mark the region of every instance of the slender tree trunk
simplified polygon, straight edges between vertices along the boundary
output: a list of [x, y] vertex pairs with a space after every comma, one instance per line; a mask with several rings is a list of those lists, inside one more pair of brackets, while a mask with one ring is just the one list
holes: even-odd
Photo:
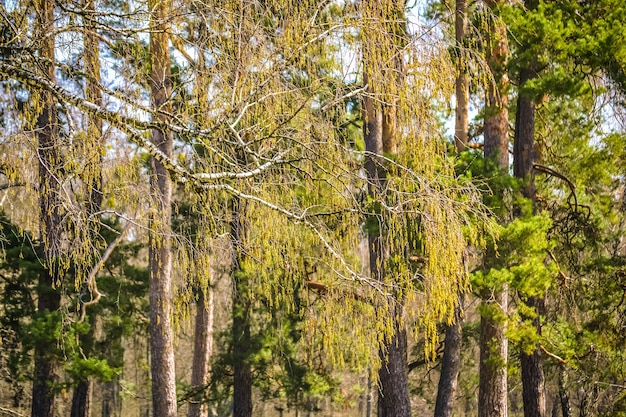
[[231, 211], [233, 218], [231, 224], [231, 233], [233, 256], [232, 270], [233, 288], [233, 304], [232, 309], [233, 321], [232, 336], [234, 361], [233, 368], [234, 373], [233, 412], [233, 417], [251, 417], [253, 408], [252, 399], [252, 370], [249, 362], [250, 332], [250, 311], [251, 305], [249, 296], [248, 279], [242, 271], [242, 265], [245, 255], [244, 242], [247, 231], [245, 203], [235, 196], [232, 201]]
[[[522, 190], [524, 197], [531, 199], [534, 205], [536, 194], [532, 169], [533, 165], [536, 161], [535, 143], [535, 104], [533, 99], [524, 94], [522, 90], [518, 96], [515, 128], [514, 149], [514, 161], [513, 168], [515, 177], [525, 180], [524, 186]], [[520, 73], [519, 87], [521, 91], [527, 83], [538, 76], [532, 63], [526, 68], [521, 68]]]
[[[410, 416], [411, 411], [408, 384], [407, 346], [405, 329], [396, 320], [396, 331], [391, 340], [382, 347], [380, 353], [383, 364], [379, 372], [379, 388], [378, 417], [399, 417]], [[381, 198], [380, 192], [384, 189], [385, 176], [383, 163], [381, 157], [384, 151], [383, 138], [383, 110], [377, 109], [371, 98], [367, 97], [364, 99], [365, 119], [365, 139], [366, 149], [369, 153], [365, 161], [370, 193], [375, 198]], [[369, 248], [370, 270], [372, 277], [378, 280], [383, 280], [384, 274], [384, 263], [389, 259], [389, 251], [382, 234], [384, 225], [380, 223], [376, 230], [370, 231], [369, 239]], [[401, 305], [396, 305], [396, 310], [401, 309]], [[389, 302], [397, 304], [397, 299]], [[394, 146], [390, 141], [387, 146]]]
[[385, 345], [385, 349], [381, 351], [383, 365], [379, 372], [380, 386], [378, 405], [378, 417], [398, 417], [411, 415], [411, 410], [409, 394], [408, 379], [407, 348], [407, 336], [406, 329], [402, 326], [396, 323], [397, 327], [396, 332], [391, 341]]
[[[506, 315], [508, 311], [508, 287], [505, 283], [501, 288], [486, 289], [481, 296], [485, 309], [481, 319], [480, 342], [480, 371], [478, 417], [507, 417], [507, 376], [508, 342], [505, 332], [506, 328]], [[507, 173], [509, 164], [508, 143], [508, 99], [507, 95], [508, 81], [506, 70], [507, 43], [506, 28], [495, 16], [494, 24], [491, 28], [488, 50], [488, 62], [495, 81], [488, 86], [488, 93], [484, 124], [484, 152], [486, 158], [496, 158], [497, 163], [503, 172]], [[490, 1], [486, 2], [493, 11], [502, 1]]]
[[113, 381], [107, 382], [103, 384], [101, 417], [118, 417], [120, 414], [120, 409], [119, 382], [116, 377]]
[[[365, 161], [369, 194], [376, 200], [385, 199], [386, 170], [383, 155], [391, 155], [397, 152], [396, 139], [398, 118], [397, 109], [397, 90], [402, 87], [402, 63], [397, 52], [399, 48], [398, 42], [404, 30], [401, 23], [404, 16], [404, 0], [392, 0], [385, 2], [364, 4], [364, 15], [380, 25], [379, 29], [394, 40], [387, 45], [381, 46], [371, 39], [366, 39], [364, 49], [364, 82], [369, 85], [367, 93], [363, 99], [364, 117], [364, 135], [365, 147], [368, 154]], [[407, 340], [406, 330], [399, 320], [402, 309], [402, 301], [395, 298], [391, 300], [395, 332], [389, 341], [385, 342], [380, 351], [382, 366], [379, 372], [378, 417], [411, 417], [411, 408], [408, 385]], [[385, 234], [385, 221], [377, 215], [378, 227], [370, 229], [368, 239], [371, 277], [382, 282], [385, 276], [384, 267], [390, 256]], [[392, 68], [381, 67], [386, 62], [378, 55], [385, 50], [393, 57]], [[382, 87], [383, 77], [387, 79], [388, 85]], [[374, 98], [379, 94], [378, 101]], [[380, 103], [381, 98], [384, 104]]]
[[[41, 239], [43, 243], [43, 255], [45, 262], [45, 272], [39, 276], [38, 297], [38, 312], [43, 315], [55, 313], [60, 309], [60, 296], [54, 287], [60, 283], [60, 278], [56, 276], [57, 267], [55, 265], [61, 254], [62, 227], [59, 198], [60, 186], [59, 182], [60, 158], [56, 104], [51, 93], [47, 91], [40, 91], [41, 112], [36, 121], [39, 168], [39, 196]], [[32, 417], [55, 417], [53, 384], [56, 380], [58, 364], [54, 354], [50, 354], [51, 346], [47, 343], [40, 341], [35, 344], [31, 413]], [[38, 53], [43, 59], [40, 65], [46, 76], [52, 82], [56, 81], [54, 64], [54, 32], [54, 1], [38, 0], [36, 4], [36, 23], [41, 45]]]
[[[514, 173], [516, 177], [526, 180], [523, 191], [524, 196], [535, 202], [535, 189], [532, 177], [532, 165], [534, 161], [534, 102], [520, 93], [518, 100], [518, 107], [516, 119], [516, 131], [514, 149], [515, 162], [514, 167]], [[525, 417], [544, 417], [546, 413], [545, 402], [545, 381], [542, 363], [542, 354], [537, 346], [532, 353], [521, 352], [522, 391]], [[526, 301], [527, 306], [533, 308], [538, 315], [543, 313], [543, 300], [539, 297], [529, 297]], [[523, 69], [519, 87], [523, 87], [528, 79], [528, 70]], [[537, 333], [541, 333], [539, 317], [534, 317], [532, 321]]]
[[[448, 417], [452, 415], [458, 382], [458, 376], [460, 369], [460, 363], [462, 331], [461, 308], [460, 304], [455, 310], [455, 322], [446, 328], [445, 343], [443, 355], [435, 409], [434, 417]], [[466, 68], [463, 42], [467, 24], [467, 0], [456, 0], [455, 13], [455, 38], [458, 56], [457, 63], [457, 69], [458, 73], [455, 81], [457, 106], [455, 113], [455, 146], [457, 154], [466, 148], [468, 141], [469, 111], [469, 80]]]
[[560, 364], [559, 369], [559, 377], [558, 381], [559, 387], [559, 396], [562, 414], [562, 417], [571, 417], [571, 409], [567, 387], [567, 375], [565, 365]]
[[92, 387], [93, 384], [91, 379], [87, 378], [86, 380], [80, 381], [74, 390], [72, 401], [71, 413], [71, 417], [82, 417], [90, 415]]
[[[191, 386], [192, 390], [201, 390], [208, 382], [210, 367], [210, 359], [213, 349], [213, 330], [214, 296], [212, 288], [207, 288], [207, 290], [200, 290], [201, 294], [197, 302], [196, 311], [194, 341], [194, 349], [191, 382]], [[194, 401], [189, 404], [188, 417], [208, 417], [208, 405], [204, 403]]]
[[[480, 343], [480, 367], [479, 398], [478, 413], [479, 417], [507, 417], [507, 371], [508, 341], [505, 334], [505, 323], [491, 316], [482, 316], [481, 320]], [[483, 303], [488, 304], [490, 309], [499, 309], [503, 313], [507, 312], [508, 303], [508, 293], [506, 289], [495, 291], [493, 295], [483, 294]]]
[[[542, 363], [541, 351], [537, 348], [530, 354], [521, 352], [522, 393], [524, 408], [524, 417], [543, 417], [546, 415], [545, 392], [545, 381]], [[540, 312], [542, 309], [540, 305], [540, 299], [533, 297], [526, 302], [530, 307], [534, 307]], [[539, 332], [539, 319], [534, 317], [533, 323]]]
[[[532, 97], [528, 97], [523, 90], [528, 82], [537, 77], [536, 68], [536, 60], [533, 60], [520, 70], [519, 89], [516, 118], [514, 148], [514, 176], [525, 181], [522, 190], [523, 196], [533, 201], [533, 210], [535, 205], [536, 194], [532, 168], [536, 160], [535, 143], [535, 104]], [[537, 346], [532, 353], [521, 352], [522, 393], [525, 417], [542, 417], [546, 416], [545, 382], [541, 352]], [[527, 305], [535, 310], [538, 315], [543, 313], [543, 300], [539, 297], [529, 297], [526, 301]], [[538, 2], [534, 0], [525, 0], [525, 6], [529, 9], [536, 9]], [[539, 335], [541, 332], [539, 317], [535, 317], [531, 320]]]
[[[175, 417], [177, 413], [173, 333], [172, 322], [172, 294], [171, 218], [172, 181], [166, 168], [156, 159], [152, 158], [150, 183], [153, 205], [151, 217], [149, 255], [150, 346], [153, 417]], [[148, 5], [150, 12], [150, 27], [154, 29], [150, 34], [151, 76], [151, 101], [154, 110], [165, 110], [152, 116], [166, 122], [166, 113], [170, 113], [171, 78], [170, 65], [168, 13], [172, 10], [168, 0], [150, 0]], [[166, 155], [171, 157], [173, 148], [173, 139], [171, 133], [154, 128], [152, 132], [152, 142]]]
[[458, 385], [458, 379], [461, 363], [462, 333], [461, 306], [459, 305], [455, 311], [455, 319], [454, 323], [447, 327], [445, 337], [445, 344], [441, 367], [440, 380], [439, 380], [434, 417], [451, 417], [454, 409], [454, 400]]
[[[96, 219], [101, 208], [103, 199], [102, 186], [102, 172], [101, 168], [102, 160], [102, 121], [95, 117], [89, 116], [87, 124], [86, 146], [87, 152], [93, 153], [86, 158], [88, 166], [86, 168], [87, 176], [85, 180], [89, 197], [87, 204], [88, 215], [91, 220], [91, 232], [95, 237], [99, 232], [99, 225]], [[100, 80], [99, 44], [97, 36], [93, 31], [96, 26], [94, 18], [95, 9], [94, 0], [84, 0], [82, 4], [84, 12], [83, 18], [84, 32], [84, 52], [83, 56], [85, 71], [91, 78], [87, 78], [86, 89], [86, 99], [101, 107], [102, 101], [101, 92], [98, 84]], [[79, 382], [74, 391], [72, 400], [71, 417], [89, 417], [91, 413], [91, 402], [93, 382], [89, 376], [84, 380]], [[95, 340], [95, 319], [90, 317], [91, 328], [87, 333], [80, 336], [81, 349], [85, 355], [91, 356]]]
[[469, 79], [466, 66], [465, 53], [463, 43], [467, 25], [467, 0], [456, 0], [455, 15], [455, 38], [458, 56], [457, 61], [457, 69], [458, 73], [455, 81], [456, 95], [456, 103], [457, 105], [455, 119], [455, 147], [458, 154], [465, 149], [468, 143], [469, 113]]

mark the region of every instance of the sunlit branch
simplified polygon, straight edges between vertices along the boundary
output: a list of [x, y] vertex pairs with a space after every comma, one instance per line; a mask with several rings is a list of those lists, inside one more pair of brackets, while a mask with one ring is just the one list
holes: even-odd
[[115, 249], [121, 242], [130, 228], [132, 223], [127, 223], [125, 227], [111, 244], [107, 248], [98, 262], [91, 270], [85, 281], [85, 284], [92, 296], [92, 299], [82, 304], [81, 309], [81, 314], [79, 322], [83, 322], [86, 314], [86, 308], [97, 303], [102, 298], [103, 294], [98, 290], [97, 283], [95, 278]]
[[308, 220], [306, 213], [297, 214], [271, 202], [257, 196], [245, 193], [227, 184], [206, 184], [201, 188], [215, 190], [222, 190], [227, 192], [242, 199], [254, 201], [262, 205], [282, 214], [289, 219], [297, 224], [301, 224], [305, 226], [315, 234], [327, 252], [334, 258], [339, 261], [342, 266], [349, 276], [345, 277], [337, 271], [338, 275], [343, 276], [344, 278], [365, 283], [371, 286], [383, 294], [385, 294], [383, 290], [379, 284], [372, 280], [353, 270], [351, 266], [347, 263], [345, 259], [333, 246], [322, 233], [319, 228], [315, 226], [312, 222]]
[[152, 156], [166, 167], [169, 171], [178, 176], [184, 181], [190, 180], [202, 183], [223, 179], [239, 179], [252, 177], [261, 173], [272, 166], [282, 162], [282, 157], [287, 153], [282, 153], [251, 171], [237, 172], [202, 173], [195, 174], [188, 171], [166, 155], [151, 142], [139, 131], [146, 131], [150, 129], [159, 129], [170, 130], [176, 133], [206, 137], [206, 133], [183, 128], [175, 125], [156, 122], [145, 122], [108, 110], [66, 90], [58, 85], [38, 75], [26, 70], [9, 65], [4, 62], [0, 62], [0, 74], [17, 80], [29, 86], [50, 91], [60, 100], [71, 104], [86, 112], [102, 119], [129, 135], [129, 139], [149, 152]]

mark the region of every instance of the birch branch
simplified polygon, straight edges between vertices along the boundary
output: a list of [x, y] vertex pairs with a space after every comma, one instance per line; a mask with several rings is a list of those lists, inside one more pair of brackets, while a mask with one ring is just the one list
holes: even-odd
[[81, 309], [81, 315], [79, 321], [80, 324], [84, 321], [86, 314], [86, 308], [97, 303], [102, 298], [103, 294], [97, 288], [96, 276], [102, 268], [113, 252], [123, 239], [127, 231], [130, 229], [131, 223], [127, 223], [123, 230], [120, 233], [113, 242], [111, 242], [96, 265], [91, 270], [85, 282], [92, 296], [91, 300], [83, 303]]

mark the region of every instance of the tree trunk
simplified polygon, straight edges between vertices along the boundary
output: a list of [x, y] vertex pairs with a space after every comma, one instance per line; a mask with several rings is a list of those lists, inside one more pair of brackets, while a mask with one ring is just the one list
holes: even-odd
[[461, 308], [459, 304], [455, 311], [455, 319], [454, 323], [447, 327], [445, 337], [445, 345], [443, 355], [434, 416], [437, 417], [451, 417], [454, 409], [454, 400], [458, 385], [458, 377], [461, 365], [462, 331]]
[[[59, 178], [60, 166], [60, 155], [56, 105], [52, 94], [48, 91], [40, 91], [41, 112], [36, 121], [39, 168], [39, 195], [41, 239], [43, 244], [43, 258], [45, 262], [45, 272], [39, 276], [37, 312], [42, 315], [56, 313], [60, 307], [60, 294], [53, 288], [60, 283], [60, 277], [56, 276], [57, 268], [56, 263], [61, 255], [62, 228], [59, 198], [60, 188]], [[31, 412], [32, 417], [54, 417], [54, 390], [53, 385], [56, 380], [57, 360], [50, 350], [55, 348], [44, 341], [37, 341], [35, 346]], [[39, 54], [43, 59], [40, 64], [47, 78], [52, 82], [56, 81], [54, 64], [54, 31], [54, 2], [39, 0], [36, 4], [37, 17], [36, 21], [37, 29], [41, 44]]]
[[559, 377], [558, 381], [559, 387], [559, 396], [562, 414], [562, 417], [571, 417], [571, 409], [567, 387], [567, 375], [566, 370], [564, 364], [559, 364]]
[[379, 372], [380, 386], [378, 405], [378, 417], [402, 417], [411, 415], [411, 408], [408, 383], [407, 344], [407, 333], [403, 326], [396, 323], [397, 329], [390, 343], [387, 343], [381, 352], [383, 365]]
[[[166, 168], [152, 157], [150, 183], [153, 206], [150, 219], [149, 268], [150, 336], [150, 348], [152, 387], [152, 397], [153, 417], [176, 417], [177, 411], [173, 341], [171, 291], [172, 283], [171, 228], [171, 209], [172, 181]], [[153, 30], [150, 35], [151, 77], [150, 75], [152, 109], [164, 111], [158, 114], [154, 112], [153, 117], [167, 122], [166, 113], [171, 113], [171, 106], [168, 102], [171, 94], [171, 82], [169, 42], [169, 30], [167, 19], [171, 6], [167, 0], [149, 0], [150, 26]], [[166, 155], [171, 157], [173, 148], [173, 139], [171, 133], [152, 128], [152, 142]]]
[[467, 25], [467, 0], [456, 0], [455, 17], [455, 37], [457, 52], [457, 69], [458, 73], [455, 81], [456, 97], [455, 132], [455, 147], [458, 154], [465, 149], [468, 143], [469, 113], [469, 78], [467, 72], [465, 55], [463, 43]]
[[[462, 339], [461, 312], [460, 304], [455, 310], [455, 322], [446, 328], [445, 343], [443, 355], [435, 409], [434, 417], [448, 417], [452, 415], [458, 382], [458, 376], [460, 368], [460, 360]], [[455, 38], [458, 56], [457, 63], [457, 69], [458, 73], [455, 81], [457, 106], [455, 113], [455, 146], [457, 154], [466, 149], [468, 141], [469, 111], [469, 80], [466, 67], [463, 43], [467, 24], [467, 0], [456, 0], [455, 11]]]
[[[55, 417], [54, 404], [55, 391], [52, 384], [56, 381], [57, 377], [56, 372], [58, 365], [57, 359], [50, 352], [51, 346], [47, 343], [42, 343], [38, 341], [35, 346], [34, 357], [34, 371], [32, 393], [31, 417]], [[56, 312], [60, 307], [60, 298], [58, 292], [53, 288], [53, 284], [56, 280], [50, 270], [46, 270], [46, 272], [40, 276], [39, 280], [38, 297], [38, 310], [40, 314], [44, 314]]]
[[250, 332], [250, 311], [251, 305], [249, 296], [248, 279], [241, 270], [245, 254], [244, 243], [247, 230], [246, 224], [245, 203], [235, 196], [232, 201], [231, 211], [233, 218], [231, 224], [231, 233], [233, 256], [232, 268], [233, 290], [233, 304], [232, 308], [233, 322], [232, 336], [234, 361], [233, 368], [234, 375], [233, 386], [233, 417], [251, 417], [253, 408], [252, 399], [252, 370], [249, 362]]
[[[86, 170], [86, 176], [85, 181], [89, 198], [87, 205], [87, 214], [91, 222], [90, 232], [96, 241], [99, 230], [99, 224], [95, 221], [101, 208], [103, 199], [102, 186], [102, 171], [101, 167], [103, 154], [102, 133], [102, 122], [98, 117], [88, 116], [86, 141], [88, 141], [86, 148], [91, 153], [86, 159], [88, 166]], [[102, 103], [101, 91], [98, 84], [100, 80], [99, 44], [97, 36], [93, 31], [97, 24], [93, 18], [95, 11], [94, 0], [83, 0], [82, 5], [85, 12], [83, 18], [84, 54], [83, 54], [85, 73], [92, 77], [87, 79], [86, 88], [86, 99], [100, 107]], [[71, 417], [89, 417], [91, 413], [91, 401], [93, 382], [89, 376], [85, 380], [79, 382], [74, 391], [72, 400]], [[79, 337], [83, 354], [88, 357], [92, 354], [95, 341], [95, 320], [90, 316], [90, 330]]]
[[[507, 417], [507, 376], [508, 342], [506, 335], [506, 316], [508, 312], [508, 286], [504, 283], [501, 288], [493, 288], [481, 294], [485, 312], [481, 318], [480, 341], [480, 372], [478, 413], [479, 417]], [[488, 47], [488, 62], [495, 81], [488, 87], [487, 105], [485, 110], [484, 131], [484, 150], [485, 158], [494, 158], [504, 174], [507, 172], [509, 163], [508, 144], [508, 80], [506, 72], [507, 40], [505, 26], [495, 18], [495, 22], [492, 27]], [[493, 10], [503, 2], [499, 1], [487, 1], [488, 6]]]
[[[521, 192], [524, 196], [532, 201], [534, 210], [536, 194], [532, 169], [536, 159], [535, 144], [535, 104], [532, 97], [528, 97], [523, 90], [526, 84], [537, 76], [535, 58], [530, 61], [527, 65], [520, 70], [519, 89], [516, 118], [514, 148], [514, 176], [525, 181]], [[537, 346], [531, 354], [521, 351], [522, 392], [525, 417], [542, 417], [546, 415], [544, 376], [541, 352]], [[529, 297], [525, 304], [534, 309], [539, 316], [543, 311], [543, 299], [536, 297]], [[538, 1], [534, 0], [525, 0], [525, 7], [529, 9], [536, 9]], [[537, 333], [541, 334], [540, 322], [539, 318], [535, 316], [532, 320]], [[527, 48], [522, 48], [523, 53]]]
[[[200, 288], [200, 296], [197, 302], [196, 311], [194, 341], [194, 349], [191, 382], [191, 389], [201, 391], [206, 385], [208, 381], [210, 368], [210, 359], [213, 349], [213, 328], [214, 296], [212, 288], [207, 288], [206, 292]], [[188, 411], [188, 417], [208, 417], [208, 405], [197, 400], [192, 399]]]
[[[407, 346], [405, 329], [399, 323], [394, 317], [396, 330], [391, 340], [382, 347], [380, 353], [383, 364], [379, 372], [379, 388], [378, 417], [401, 417], [410, 416], [411, 411], [408, 384]], [[380, 193], [384, 188], [385, 176], [382, 158], [384, 146], [383, 136], [383, 111], [375, 108], [375, 104], [371, 98], [367, 97], [364, 100], [365, 118], [364, 133], [366, 149], [370, 154], [366, 157], [365, 166], [367, 171], [369, 192], [375, 198], [381, 198]], [[383, 224], [378, 219], [380, 226], [371, 230], [368, 238], [370, 271], [372, 278], [383, 281], [384, 273], [383, 265], [389, 257], [389, 251], [382, 235]], [[387, 146], [393, 146], [391, 140], [387, 139]], [[396, 312], [402, 306], [396, 305]], [[390, 302], [397, 304], [397, 299]]]
[[[535, 195], [535, 188], [532, 176], [532, 166], [535, 161], [534, 140], [534, 102], [520, 93], [516, 118], [516, 130], [514, 148], [514, 173], [516, 177], [526, 180], [522, 191], [524, 196], [532, 200], [534, 207]], [[546, 412], [545, 401], [544, 374], [542, 364], [542, 356], [538, 346], [531, 354], [521, 351], [521, 369], [522, 377], [524, 412], [524, 417], [544, 417]], [[526, 303], [529, 307], [534, 308], [537, 314], [541, 314], [543, 310], [543, 299], [536, 297], [528, 297]], [[522, 88], [531, 75], [529, 70], [523, 69], [520, 79], [520, 88]], [[532, 321], [537, 333], [541, 333], [539, 317], [534, 317]]]
[[[508, 341], [505, 334], [506, 324], [489, 315], [481, 317], [480, 342], [480, 367], [479, 396], [478, 413], [479, 417], [507, 417], [507, 371]], [[483, 303], [488, 305], [489, 309], [500, 309], [499, 313], [506, 313], [508, 305], [508, 290], [495, 291], [493, 297], [483, 294]]]
[[[532, 173], [532, 167], [536, 160], [535, 145], [535, 104], [532, 98], [528, 97], [521, 91], [518, 96], [517, 107], [515, 130], [514, 147], [514, 161], [513, 168], [515, 177], [525, 180], [522, 190], [524, 197], [531, 199], [534, 205], [535, 197], [535, 192], [534, 179]], [[524, 87], [527, 82], [537, 77], [536, 71], [532, 68], [535, 66], [531, 64], [529, 67], [520, 69], [520, 75], [519, 86], [520, 90]]]
[[91, 400], [92, 386], [93, 384], [90, 378], [80, 381], [74, 390], [72, 401], [71, 413], [71, 417], [84, 417], [90, 415]]
[[[367, 18], [379, 23], [381, 27], [377, 29], [385, 32], [394, 40], [388, 45], [380, 46], [374, 40], [366, 39], [364, 49], [364, 83], [369, 85], [363, 100], [364, 118], [364, 138], [367, 155], [365, 161], [369, 193], [375, 201], [385, 199], [386, 169], [383, 154], [394, 155], [397, 151], [396, 141], [397, 127], [397, 89], [401, 88], [401, 83], [403, 70], [401, 60], [397, 59], [392, 60], [392, 68], [383, 67], [385, 61], [379, 55], [381, 49], [387, 48], [394, 57], [400, 56], [395, 52], [398, 48], [396, 36], [404, 31], [399, 22], [404, 15], [404, 1], [389, 1], [382, 4], [370, 3], [366, 4], [363, 12]], [[400, 323], [399, 319], [402, 309], [401, 300], [391, 299], [395, 333], [380, 348], [382, 366], [379, 373], [378, 417], [411, 417], [411, 408], [408, 385], [407, 340], [406, 330]], [[372, 227], [369, 231], [368, 241], [369, 245], [370, 273], [373, 279], [383, 281], [385, 275], [384, 266], [390, 256], [388, 245], [385, 241], [385, 223], [381, 216], [373, 214], [372, 219], [378, 223], [378, 227]], [[388, 85], [382, 86], [383, 81], [381, 77], [386, 78]]]
[[116, 377], [113, 381], [107, 382], [103, 384], [101, 417], [118, 417], [120, 414], [120, 405], [121, 407], [119, 392], [119, 382]]

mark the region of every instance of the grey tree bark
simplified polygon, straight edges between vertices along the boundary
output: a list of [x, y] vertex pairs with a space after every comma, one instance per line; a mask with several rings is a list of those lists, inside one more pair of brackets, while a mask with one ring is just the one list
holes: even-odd
[[[172, 295], [171, 214], [172, 181], [169, 173], [162, 163], [153, 158], [151, 162], [150, 177], [151, 205], [149, 248], [149, 291], [150, 313], [150, 359], [151, 365], [153, 417], [176, 417], [177, 413], [173, 330], [172, 325]], [[154, 110], [165, 110], [152, 116], [167, 122], [166, 113], [170, 113], [171, 107], [170, 100], [172, 84], [170, 66], [168, 15], [171, 11], [171, 3], [167, 0], [150, 0], [148, 5], [150, 12], [150, 46], [151, 68], [150, 80], [151, 86], [151, 105]], [[165, 132], [153, 127], [151, 142], [168, 157], [172, 157], [173, 139], [171, 132]]]
[[[386, 2], [368, 3], [364, 9], [368, 19], [378, 20], [379, 28], [392, 41], [384, 47], [369, 39], [364, 40], [364, 84], [368, 84], [368, 89], [363, 99], [365, 149], [368, 153], [365, 160], [369, 194], [376, 200], [385, 199], [386, 170], [383, 155], [392, 155], [397, 153], [396, 140], [398, 118], [396, 94], [381, 93], [387, 89], [391, 91], [401, 88], [403, 72], [401, 54], [396, 53], [405, 30], [403, 23], [405, 5], [403, 0], [391, 0]], [[379, 352], [383, 364], [379, 372], [378, 417], [411, 417], [411, 407], [408, 384], [407, 343], [406, 330], [399, 319], [403, 307], [402, 300], [395, 298], [390, 300], [395, 332], [389, 341], [385, 342]], [[378, 227], [370, 228], [368, 237], [371, 278], [383, 281], [385, 274], [385, 266], [390, 256], [385, 234], [385, 223], [381, 216], [372, 214], [374, 220], [378, 223]], [[385, 61], [380, 57], [381, 49], [391, 51], [392, 60]], [[389, 78], [384, 81], [391, 85], [384, 87], [378, 84], [383, 83], [382, 74]], [[369, 86], [370, 74], [375, 75], [376, 79]]]

